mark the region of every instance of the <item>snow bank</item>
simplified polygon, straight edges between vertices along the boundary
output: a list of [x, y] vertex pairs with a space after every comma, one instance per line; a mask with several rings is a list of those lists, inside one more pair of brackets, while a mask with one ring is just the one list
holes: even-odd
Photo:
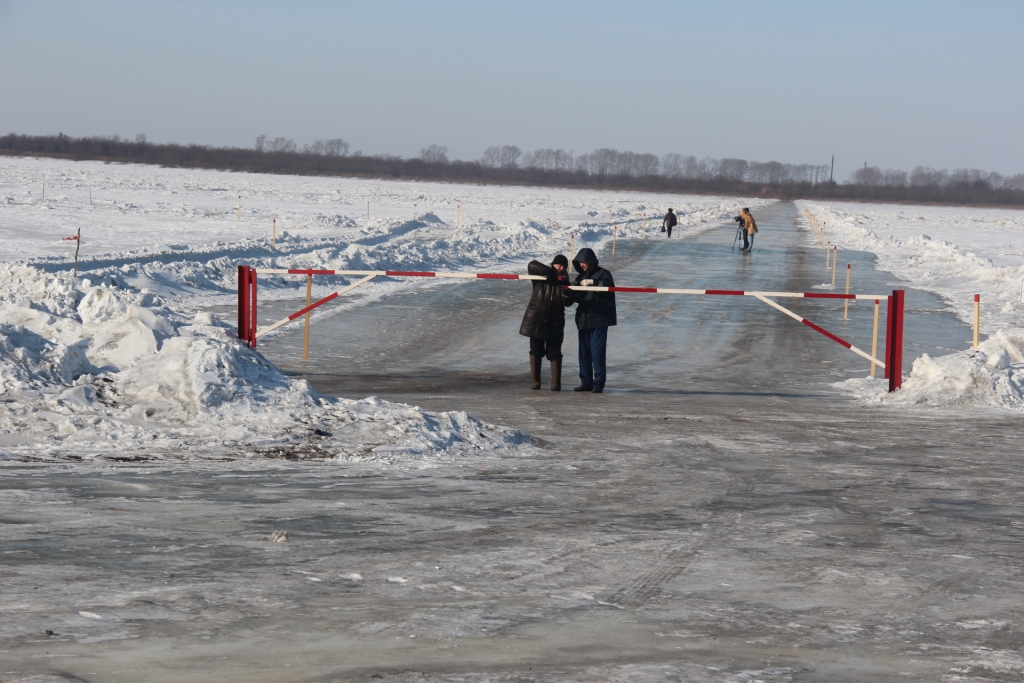
[[974, 349], [934, 358], [926, 354], [916, 359], [900, 390], [891, 394], [887, 392], [887, 380], [865, 378], [851, 379], [837, 385], [868, 401], [896, 405], [967, 406], [986, 406], [1024, 411], [1024, 329], [999, 331]]
[[233, 332], [206, 313], [187, 320], [150, 292], [125, 290], [109, 285], [81, 286], [68, 276], [54, 276], [22, 266], [0, 266], [0, 403], [0, 459], [46, 459], [112, 457], [128, 459], [267, 456], [294, 459], [313, 458], [370, 461], [392, 465], [428, 466], [467, 451], [512, 451], [530, 441], [520, 432], [486, 424], [461, 412], [433, 413], [373, 398], [357, 401], [321, 396], [304, 381], [292, 380], [254, 351], [236, 341]]

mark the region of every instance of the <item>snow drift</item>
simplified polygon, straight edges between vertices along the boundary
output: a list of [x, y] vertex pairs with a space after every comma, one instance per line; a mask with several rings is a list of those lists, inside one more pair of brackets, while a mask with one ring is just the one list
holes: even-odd
[[229, 328], [204, 312], [186, 320], [150, 292], [124, 290], [110, 284], [84, 285], [66, 275], [48, 275], [26, 266], [0, 266], [0, 402], [0, 458], [87, 458], [101, 456], [135, 459], [263, 455], [291, 458], [330, 458], [428, 464], [463, 450], [512, 450], [530, 442], [519, 431], [492, 426], [460, 412], [432, 413], [374, 398], [357, 401], [321, 396], [304, 381], [290, 379], [256, 352], [238, 342]]

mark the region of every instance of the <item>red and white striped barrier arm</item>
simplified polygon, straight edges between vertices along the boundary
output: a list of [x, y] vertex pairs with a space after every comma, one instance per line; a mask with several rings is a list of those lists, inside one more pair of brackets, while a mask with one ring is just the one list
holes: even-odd
[[873, 363], [884, 368], [885, 364], [872, 356], [819, 326], [771, 300], [767, 299], [765, 295], [753, 294], [754, 297], [825, 336]]
[[[869, 300], [884, 299], [889, 295], [846, 294], [819, 292], [796, 293], [792, 292], [772, 292], [733, 290], [627, 287], [587, 287], [570, 285], [568, 289], [584, 291], [673, 294], [800, 298], [844, 299], [849, 300]], [[472, 273], [417, 271], [395, 271], [286, 269], [256, 269], [257, 273], [264, 275], [323, 275], [393, 277], [424, 277], [462, 279], [540, 280], [545, 280], [545, 276], [540, 276], [498, 273]]]
[[376, 274], [371, 274], [364, 277], [358, 281], [343, 288], [304, 308], [293, 314], [282, 319], [263, 329], [258, 331], [255, 336], [258, 338], [280, 327], [314, 309], [363, 284], [376, 277]]

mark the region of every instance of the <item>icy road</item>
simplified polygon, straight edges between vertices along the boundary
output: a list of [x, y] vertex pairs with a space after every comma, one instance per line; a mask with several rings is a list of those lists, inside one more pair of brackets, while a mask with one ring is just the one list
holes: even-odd
[[[529, 293], [524, 282], [465, 282], [404, 292], [325, 320], [313, 330], [310, 362], [301, 364], [301, 334], [284, 335], [260, 346], [267, 357], [328, 393], [355, 398], [373, 394], [435, 410], [458, 410], [532, 434], [541, 446], [515, 458], [487, 455], [432, 469], [382, 470], [345, 463], [273, 461], [103, 466], [11, 465], [0, 471], [5, 490], [16, 490], [24, 504], [0, 510], [3, 525], [33, 524], [35, 532], [3, 545], [0, 563], [0, 679], [14, 681], [774, 681], [1019, 680], [1024, 668], [1024, 569], [1020, 416], [984, 410], [962, 413], [859, 404], [831, 385], [868, 370], [865, 361], [753, 299], [618, 295], [620, 325], [610, 333], [608, 394], [550, 393], [528, 390], [527, 341], [515, 332]], [[620, 241], [616, 257], [600, 252], [621, 285], [808, 291], [829, 281], [822, 250], [807, 248], [791, 203], [756, 212], [761, 233], [751, 256], [731, 250], [732, 226], [686, 239]], [[914, 290], [908, 296], [908, 357], [963, 348], [971, 334], [933, 295]], [[869, 350], [871, 307], [858, 302], [844, 324], [841, 303], [799, 301], [795, 311]], [[847, 251], [839, 264], [853, 263], [854, 291], [883, 294], [902, 284], [873, 268], [870, 255]], [[576, 361], [570, 321], [563, 386], [573, 387]], [[267, 540], [274, 530], [287, 531], [287, 543]]]

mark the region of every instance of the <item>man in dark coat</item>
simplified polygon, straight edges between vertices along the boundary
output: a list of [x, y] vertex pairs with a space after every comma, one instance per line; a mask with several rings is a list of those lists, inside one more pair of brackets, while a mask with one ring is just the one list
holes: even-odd
[[[606, 350], [608, 327], [617, 324], [614, 292], [576, 291], [564, 288], [562, 296], [566, 305], [577, 304], [575, 319], [578, 330], [580, 375], [581, 383], [574, 391], [590, 391], [602, 394], [606, 379]], [[614, 281], [610, 272], [600, 267], [595, 253], [590, 248], [582, 248], [573, 261], [574, 268], [578, 273], [574, 285], [589, 287], [614, 287]]]
[[532, 294], [520, 328], [519, 334], [530, 337], [531, 389], [537, 390], [541, 389], [541, 360], [546, 356], [551, 364], [551, 391], [561, 391], [562, 346], [565, 326], [564, 305], [561, 293], [564, 286], [568, 285], [568, 259], [560, 253], [553, 260], [550, 267], [535, 260], [528, 264], [528, 274], [544, 276], [546, 280], [534, 280]]
[[667, 231], [667, 238], [671, 238], [673, 229], [678, 223], [677, 217], [672, 208], [669, 208], [667, 213], [663, 219], [663, 227], [662, 231]]

